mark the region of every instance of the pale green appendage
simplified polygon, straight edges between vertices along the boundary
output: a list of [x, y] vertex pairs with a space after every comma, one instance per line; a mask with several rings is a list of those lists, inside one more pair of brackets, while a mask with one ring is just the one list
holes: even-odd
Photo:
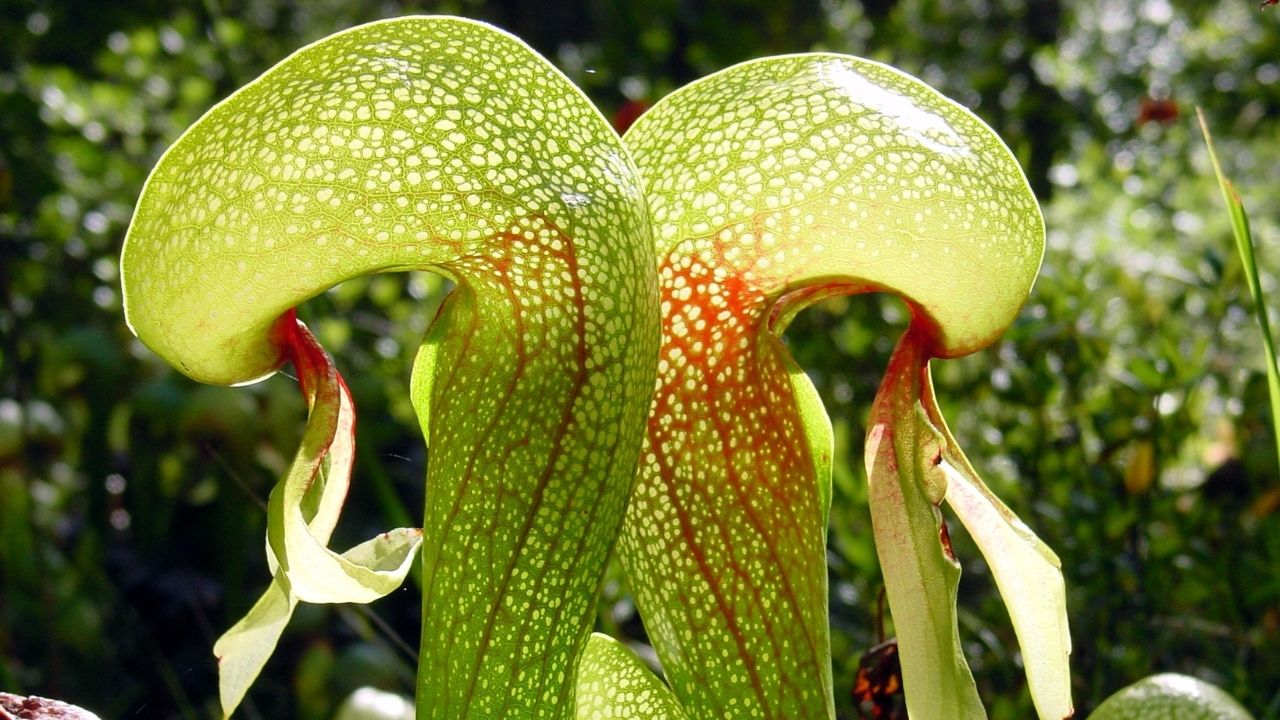
[[[918, 377], [930, 356], [957, 357], [986, 345], [1011, 322], [1028, 293], [1043, 254], [1043, 224], [1034, 198], [1012, 155], [978, 118], [914, 79], [876, 63], [842, 56], [817, 54], [766, 59], [737, 66], [673, 93], [640, 118], [625, 138], [643, 174], [657, 241], [664, 327], [657, 388], [638, 481], [619, 546], [641, 612], [673, 689], [691, 718], [799, 718], [832, 717], [824, 536], [831, 447], [826, 415], [776, 337], [796, 311], [822, 296], [880, 290], [902, 296], [913, 309], [912, 360], [896, 377]], [[876, 536], [897, 627], [930, 625], [924, 634], [905, 633], [900, 646], [910, 713], [916, 720], [982, 717], [983, 712], [958, 643], [955, 618], [956, 566], [943, 551], [936, 506], [946, 495], [944, 476], [926, 469], [927, 453], [951, 444], [945, 427], [928, 415], [922, 382], [897, 387], [887, 380], [882, 394], [911, 400], [885, 406], [887, 423], [915, 423], [911, 437], [891, 426], [873, 430], [870, 454], [883, 470], [871, 474]], [[1043, 641], [1058, 660], [1049, 684], [1066, 688], [1066, 652], [1054, 614], [1052, 639], [1023, 636], [1025, 653]], [[1040, 710], [1055, 720], [1069, 712], [1069, 701]]]
[[942, 517], [938, 507], [946, 492], [946, 481], [936, 464], [946, 442], [928, 420], [920, 399], [928, 377], [920, 343], [911, 330], [900, 341], [885, 374], [871, 413], [864, 460], [869, 481], [869, 504], [879, 557], [889, 595], [902, 666], [909, 715], [913, 717], [970, 719], [986, 717], [961, 647], [956, 616], [956, 598], [961, 570], [947, 543], [941, 542]]
[[[653, 248], [641, 189], [627, 152], [606, 122], [571, 83], [523, 43], [486, 25], [449, 18], [406, 18], [363, 26], [328, 38], [298, 52], [212, 110], [166, 153], [144, 190], [122, 257], [126, 310], [131, 326], [147, 345], [195, 379], [226, 384], [250, 382], [278, 369], [284, 353], [272, 330], [281, 314], [341, 281], [366, 273], [425, 268], [445, 273], [457, 286], [432, 327], [412, 381], [413, 397], [431, 446], [422, 550], [424, 601], [417, 709], [418, 718], [568, 718], [574, 713], [574, 671], [590, 630], [600, 573], [623, 516], [652, 385], [658, 330]], [[306, 576], [286, 562], [292, 552], [316, 554], [314, 542], [298, 534], [295, 492], [273, 504], [271, 545], [289, 582], [272, 585], [262, 623], [275, 624]], [[241, 653], [265, 643], [240, 632]]]
[[235, 709], [271, 654], [299, 600], [315, 602], [369, 602], [397, 588], [409, 570], [422, 536], [419, 530], [402, 528], [376, 536], [339, 556], [326, 548], [347, 495], [354, 452], [354, 409], [350, 395], [331, 362], [304, 326], [296, 321], [288, 339], [291, 357], [309, 405], [308, 424], [291, 468], [273, 490], [268, 505], [268, 560], [273, 576], [271, 585], [250, 611], [218, 640], [213, 649], [219, 663], [220, 701], [226, 716]]

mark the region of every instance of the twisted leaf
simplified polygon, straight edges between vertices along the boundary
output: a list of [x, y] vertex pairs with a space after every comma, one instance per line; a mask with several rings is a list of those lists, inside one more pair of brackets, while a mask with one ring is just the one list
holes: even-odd
[[289, 313], [278, 326], [276, 336], [298, 372], [300, 384], [310, 410], [302, 444], [288, 473], [273, 490], [269, 504], [268, 558], [274, 577], [271, 585], [249, 613], [215, 644], [214, 653], [219, 659], [221, 705], [227, 715], [236, 707], [268, 659], [299, 599], [320, 603], [341, 602], [370, 602], [401, 585], [420, 544], [421, 530], [401, 529], [378, 536], [338, 556], [326, 547], [337, 522], [347, 493], [354, 452], [354, 412], [350, 395], [331, 362], [306, 328]]

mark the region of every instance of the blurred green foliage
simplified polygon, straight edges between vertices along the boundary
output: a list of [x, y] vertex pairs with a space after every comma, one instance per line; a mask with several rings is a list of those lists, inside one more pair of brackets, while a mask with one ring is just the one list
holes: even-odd
[[[838, 0], [549, 4], [469, 0], [433, 4], [266, 0], [94, 3], [7, 0], [0, 4], [0, 690], [62, 697], [109, 717], [206, 718], [217, 712], [212, 643], [266, 584], [261, 501], [296, 446], [304, 405], [287, 376], [244, 389], [202, 388], [170, 372], [133, 339], [121, 317], [117, 266], [120, 243], [141, 183], [164, 148], [208, 107], [298, 46], [358, 22], [413, 12], [445, 12], [485, 19], [518, 34], [554, 61], [610, 115], [629, 101], [645, 102], [708, 72], [760, 55], [821, 49], [871, 56], [920, 76], [987, 119], [1015, 150], [1044, 204], [1050, 235], [1044, 272], [1019, 322], [995, 348], [972, 358], [936, 364], [935, 380], [953, 429], [991, 484], [1063, 558], [1070, 600], [1077, 704], [1081, 717], [1109, 693], [1153, 671], [1193, 673], [1230, 691], [1261, 718], [1280, 718], [1280, 491], [1259, 341], [1248, 295], [1191, 108], [1204, 105], [1223, 159], [1254, 221], [1263, 288], [1277, 296], [1280, 162], [1280, 15], [1249, 0], [1203, 3], [1190, 0]], [[420, 515], [425, 457], [407, 396], [407, 367], [445, 288], [433, 275], [386, 275], [342, 285], [301, 309], [350, 381], [360, 410], [357, 482], [336, 546]], [[834, 663], [841, 717], [857, 717], [847, 695], [860, 655], [877, 642], [879, 579], [869, 528], [861, 450], [867, 409], [905, 312], [881, 298], [841, 298], [799, 316], [787, 340], [816, 382], [834, 419], [837, 447], [830, 553]], [[409, 588], [365, 611], [303, 606], [246, 707], [245, 717], [327, 718], [355, 686], [411, 689], [417, 598]], [[1030, 717], [1014, 640], [986, 569], [956, 523], [951, 532], [967, 572], [961, 586], [962, 633], [992, 718]], [[619, 574], [612, 570], [601, 599], [600, 627], [641, 644], [645, 639]]]

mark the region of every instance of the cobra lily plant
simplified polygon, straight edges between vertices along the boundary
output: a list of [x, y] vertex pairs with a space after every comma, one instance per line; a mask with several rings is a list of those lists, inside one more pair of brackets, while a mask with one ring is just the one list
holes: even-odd
[[[1028, 293], [1043, 254], [1043, 226], [1034, 198], [1010, 153], [976, 117], [906, 75], [866, 60], [821, 54], [764, 59], [710, 76], [660, 101], [620, 140], [577, 88], [519, 40], [486, 25], [454, 18], [416, 16], [357, 27], [302, 49], [210, 111], [164, 154], [143, 192], [121, 256], [126, 316], [137, 337], [181, 371], [202, 382], [242, 385], [293, 364], [310, 411], [300, 448], [268, 502], [267, 555], [274, 577], [260, 601], [217, 642], [223, 711], [230, 716], [269, 656], [297, 602], [369, 602], [395, 589], [420, 554], [424, 589], [417, 694], [417, 718], [833, 718], [824, 557], [832, 448], [830, 425], [816, 393], [779, 340], [791, 317], [813, 301], [838, 293], [892, 292], [913, 312], [874, 405], [867, 454], [874, 531], [899, 638], [909, 710], [913, 718], [977, 718], [985, 715], [960, 649], [955, 614], [957, 571], [938, 512], [943, 503], [956, 512], [988, 559], [1013, 619], [1038, 713], [1056, 719], [1071, 715], [1063, 586], [1056, 558], [984, 487], [945, 426], [929, 382], [929, 360], [971, 353], [999, 336]], [[356, 410], [334, 363], [295, 315], [296, 306], [341, 281], [370, 272], [435, 270], [456, 284], [423, 341], [412, 370], [411, 395], [430, 451], [423, 526], [387, 532], [340, 554], [327, 548], [350, 483]], [[665, 684], [621, 643], [590, 632], [601, 575], [615, 543], [666, 674]]]
[[667, 97], [637, 121], [625, 138], [645, 180], [659, 258], [663, 332], [657, 388], [635, 491], [619, 546], [645, 622], [673, 688], [691, 717], [832, 717], [825, 546], [832, 446], [831, 427], [815, 390], [789, 356], [779, 337], [797, 311], [836, 293], [890, 292], [907, 301], [913, 319], [895, 351], [872, 409], [866, 457], [875, 538], [898, 636], [909, 714], [918, 720], [985, 716], [959, 645], [955, 601], [959, 572], [938, 509], [944, 503], [956, 513], [986, 557], [1010, 611], [1039, 714], [1057, 720], [1071, 715], [1065, 594], [1058, 559], [981, 483], [938, 411], [929, 377], [930, 358], [966, 355], [990, 343], [1014, 319], [1039, 269], [1045, 232], [1036, 202], [1013, 156], [981, 120], [916, 80], [880, 64], [845, 56], [812, 54], [752, 61], [699, 81]]

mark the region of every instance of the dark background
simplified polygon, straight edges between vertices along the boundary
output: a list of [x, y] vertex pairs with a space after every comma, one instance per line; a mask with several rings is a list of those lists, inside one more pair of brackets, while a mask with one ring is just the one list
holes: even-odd
[[[1062, 557], [1068, 584], [1076, 703], [1082, 717], [1107, 694], [1149, 673], [1176, 669], [1221, 684], [1261, 718], [1280, 718], [1280, 492], [1257, 329], [1192, 108], [1203, 105], [1254, 221], [1264, 288], [1277, 295], [1280, 164], [1280, 13], [1250, 0], [1031, 0], [880, 0], [540, 3], [459, 1], [435, 4], [262, 0], [93, 2], [0, 0], [0, 690], [60, 697], [112, 718], [216, 718], [215, 637], [244, 612], [266, 583], [263, 498], [295, 449], [304, 412], [294, 384], [282, 375], [248, 389], [200, 387], [169, 370], [134, 340], [122, 320], [117, 267], [122, 238], [141, 184], [162, 150], [208, 107], [300, 45], [360, 22], [415, 12], [452, 13], [488, 20], [524, 38], [581, 85], [609, 117], [738, 61], [770, 54], [822, 49], [863, 55], [902, 67], [973, 109], [1002, 135], [1023, 163], [1045, 209], [1050, 236], [1044, 271], [1017, 325], [990, 351], [935, 367], [939, 393], [957, 436], [989, 483]], [[425, 455], [407, 396], [408, 365], [443, 290], [438, 279], [413, 273], [352, 281], [301, 309], [353, 386], [361, 416], [356, 484], [336, 547], [419, 516]], [[820, 389], [834, 420], [838, 450], [830, 548], [834, 666], [841, 716], [854, 717], [848, 694], [860, 655], [875, 643], [879, 579], [866, 510], [861, 444], [868, 405], [905, 315], [894, 301], [865, 297], [833, 300], [799, 317], [787, 340]], [[369, 609], [302, 606], [244, 712], [246, 718], [325, 718], [358, 685], [411, 693], [418, 593], [408, 587]], [[981, 558], [952, 523], [965, 574], [961, 587], [961, 631], [984, 700], [996, 720], [1032, 717], [1012, 632]], [[601, 601], [600, 628], [642, 643], [644, 634], [614, 570]]]

